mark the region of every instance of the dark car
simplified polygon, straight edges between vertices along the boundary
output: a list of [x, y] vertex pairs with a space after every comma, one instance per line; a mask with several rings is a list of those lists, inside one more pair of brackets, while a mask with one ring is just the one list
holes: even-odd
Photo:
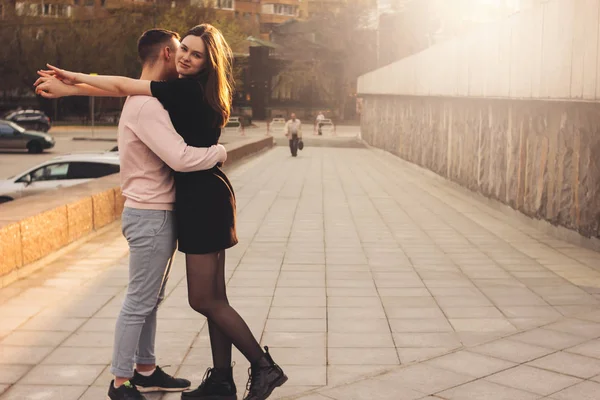
[[48, 132], [51, 127], [51, 123], [50, 119], [44, 112], [39, 110], [28, 109], [24, 110], [12, 111], [5, 115], [4, 119], [15, 123], [27, 129], [37, 131], [44, 132]]
[[0, 120], [0, 149], [22, 150], [26, 149], [31, 153], [41, 153], [43, 150], [52, 148], [55, 144], [55, 139], [50, 135], [46, 133], [35, 131], [29, 131], [25, 129], [17, 124], [10, 121]]

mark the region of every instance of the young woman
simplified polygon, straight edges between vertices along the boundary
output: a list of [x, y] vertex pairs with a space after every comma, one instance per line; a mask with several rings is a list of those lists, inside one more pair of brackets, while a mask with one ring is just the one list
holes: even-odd
[[[269, 397], [273, 390], [286, 382], [288, 378], [268, 353], [268, 347], [263, 351], [244, 320], [229, 304], [226, 293], [224, 269], [225, 265], [225, 250], [237, 244], [235, 224], [236, 204], [232, 185], [221, 169], [217, 167], [210, 170], [175, 174], [176, 202], [179, 250], [185, 253], [189, 302], [192, 308], [207, 317], [214, 366], [208, 370], [202, 383], [196, 390], [182, 393], [183, 400], [232, 400], [237, 399], [231, 364], [232, 343], [250, 362], [247, 400], [263, 400]], [[146, 95], [156, 97], [169, 113], [175, 128], [189, 146], [208, 147], [218, 143], [222, 128], [229, 118], [232, 90], [231, 50], [220, 31], [207, 23], [193, 28], [185, 34], [175, 58], [179, 80], [157, 82], [110, 76], [93, 76], [72, 72], [49, 66], [56, 77], [71, 84], [82, 83], [120, 95]], [[44, 91], [43, 82], [37, 89]]]

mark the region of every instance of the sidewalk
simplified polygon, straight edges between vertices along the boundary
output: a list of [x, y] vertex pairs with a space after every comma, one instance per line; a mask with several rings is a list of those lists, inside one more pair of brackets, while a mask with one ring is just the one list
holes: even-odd
[[[280, 147], [234, 167], [229, 174], [237, 193], [239, 245], [227, 252], [228, 291], [231, 301], [291, 379], [270, 399], [336, 400], [535, 400], [598, 400], [600, 384], [600, 254], [551, 238], [486, 206], [475, 197], [448, 184], [415, 172], [393, 157], [367, 149], [306, 148], [294, 159], [285, 147]], [[126, 285], [127, 246], [116, 224], [114, 229], [53, 263], [41, 272], [0, 291], [0, 394], [0, 400], [105, 400], [114, 325]], [[168, 296], [159, 313], [158, 357], [168, 371], [191, 379], [196, 386], [211, 362], [206, 325], [187, 305], [183, 256], [178, 255], [170, 281]], [[235, 374], [240, 400], [247, 377], [247, 362], [234, 350]], [[179, 400], [178, 394], [157, 395], [148, 399]]]

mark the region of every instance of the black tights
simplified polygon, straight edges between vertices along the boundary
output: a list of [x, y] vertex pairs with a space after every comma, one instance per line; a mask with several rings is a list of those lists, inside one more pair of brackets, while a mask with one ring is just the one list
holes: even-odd
[[231, 366], [232, 343], [247, 358], [250, 363], [254, 363], [261, 359], [264, 353], [245, 322], [242, 318], [229, 304], [226, 293], [225, 278], [225, 250], [216, 253], [204, 254], [186, 254], [186, 261], [188, 292], [189, 303], [192, 308], [207, 317], [214, 368], [227, 368]]

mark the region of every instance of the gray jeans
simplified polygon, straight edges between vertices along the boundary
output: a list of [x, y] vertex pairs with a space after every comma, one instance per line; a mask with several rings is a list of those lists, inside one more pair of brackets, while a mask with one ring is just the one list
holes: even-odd
[[129, 271], [129, 282], [127, 292], [116, 326], [111, 372], [114, 376], [126, 378], [133, 377], [134, 363], [145, 364], [155, 364], [154, 346], [156, 333], [156, 316], [158, 307], [164, 297], [165, 288], [176, 246], [175, 216], [173, 211], [165, 211], [125, 208], [122, 215], [122, 231], [128, 242], [130, 250]]

